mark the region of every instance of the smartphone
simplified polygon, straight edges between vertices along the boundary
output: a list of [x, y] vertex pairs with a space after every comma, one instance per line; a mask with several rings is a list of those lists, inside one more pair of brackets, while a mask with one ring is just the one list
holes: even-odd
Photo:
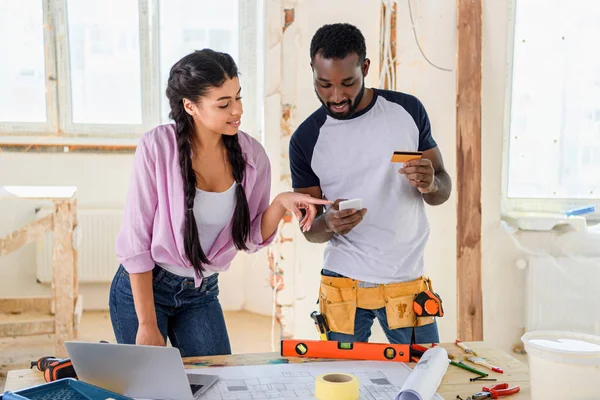
[[362, 199], [358, 198], [354, 198], [356, 199], [351, 199], [339, 202], [339, 211], [344, 210], [351, 209], [360, 210], [363, 208], [362, 205]]

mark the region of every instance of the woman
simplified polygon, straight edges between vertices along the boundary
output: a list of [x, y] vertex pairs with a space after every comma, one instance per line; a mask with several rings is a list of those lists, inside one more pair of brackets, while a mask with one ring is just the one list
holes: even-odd
[[187, 55], [171, 68], [166, 94], [171, 106], [170, 117], [176, 124], [159, 126], [143, 136], [137, 147], [122, 227], [117, 239], [116, 250], [121, 264], [112, 282], [110, 294], [110, 312], [117, 343], [165, 346], [167, 335], [173, 346], [178, 348], [183, 356], [230, 354], [231, 350], [222, 310], [218, 300], [218, 273], [227, 269], [238, 250], [255, 252], [272, 242], [279, 222], [288, 209], [299, 218], [302, 229], [308, 230], [316, 214], [315, 204], [322, 205], [330, 202], [295, 193], [281, 193], [270, 203], [270, 164], [263, 147], [249, 135], [238, 130], [242, 109], [237, 67], [229, 55], [206, 49]]

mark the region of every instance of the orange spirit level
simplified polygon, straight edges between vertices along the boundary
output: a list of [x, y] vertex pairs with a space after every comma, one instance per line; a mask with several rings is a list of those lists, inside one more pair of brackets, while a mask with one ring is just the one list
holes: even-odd
[[386, 361], [409, 362], [411, 358], [411, 347], [407, 344], [394, 344], [364, 343], [360, 342], [350, 343], [331, 341], [297, 340], [285, 339], [281, 341], [281, 355], [285, 357], [305, 357], [314, 358], [345, 359], [379, 361]]

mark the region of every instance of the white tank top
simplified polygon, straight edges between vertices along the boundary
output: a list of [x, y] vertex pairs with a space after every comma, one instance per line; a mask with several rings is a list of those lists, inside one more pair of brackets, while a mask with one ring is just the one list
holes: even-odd
[[[198, 229], [201, 246], [204, 253], [207, 255], [219, 234], [232, 218], [236, 203], [236, 182], [227, 190], [223, 192], [208, 192], [197, 188], [193, 208], [195, 218]], [[180, 266], [159, 264], [162, 268], [174, 274], [185, 277], [194, 277], [195, 272], [193, 268], [188, 268]], [[210, 265], [205, 267], [204, 278], [213, 275], [216, 271], [210, 271]]]

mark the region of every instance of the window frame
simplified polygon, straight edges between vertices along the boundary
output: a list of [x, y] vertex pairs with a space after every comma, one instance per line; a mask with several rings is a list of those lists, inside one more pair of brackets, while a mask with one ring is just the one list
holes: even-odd
[[[47, 95], [46, 108], [47, 123], [33, 123], [14, 121], [0, 123], [0, 145], [36, 145], [46, 146], [88, 143], [98, 147], [111, 147], [125, 143], [136, 144], [142, 134], [161, 124], [160, 42], [159, 25], [159, 0], [138, 0], [142, 113], [142, 124], [93, 124], [72, 122], [72, 108], [68, 29], [67, 20], [67, 0], [42, 0], [43, 11], [46, 90]], [[238, 1], [238, 34], [239, 52], [238, 67], [243, 68], [244, 77], [248, 76], [252, 84], [244, 87], [244, 97], [248, 99], [245, 116], [247, 123], [243, 124], [248, 132], [259, 140], [263, 135], [261, 128], [263, 120], [262, 107], [258, 97], [264, 92], [260, 86], [264, 63], [255, 50], [264, 48], [264, 38], [259, 35], [263, 32], [256, 21], [264, 21], [264, 16], [256, 18], [264, 6], [264, 0], [255, 2]], [[254, 46], [247, 46], [248, 38]]]
[[[575, 208], [584, 207], [596, 204], [600, 204], [600, 197], [589, 199], [563, 198], [548, 198], [508, 197], [509, 181], [510, 141], [511, 133], [510, 129], [511, 121], [511, 106], [513, 83], [514, 54], [515, 44], [516, 19], [517, 3], [524, 0], [509, 0], [507, 47], [507, 65], [506, 65], [504, 115], [503, 121], [502, 172], [501, 207], [503, 215], [532, 212], [541, 213], [562, 214], [567, 210]], [[600, 220], [600, 210], [597, 206], [595, 212], [584, 216], [589, 220]]]

